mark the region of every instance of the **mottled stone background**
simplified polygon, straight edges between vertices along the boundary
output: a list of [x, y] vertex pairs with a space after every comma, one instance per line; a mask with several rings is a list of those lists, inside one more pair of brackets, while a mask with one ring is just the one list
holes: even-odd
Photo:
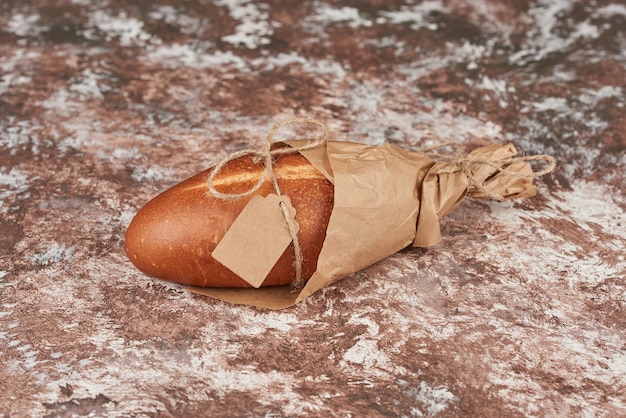
[[[285, 417], [558, 416], [626, 416], [626, 5], [620, 0], [571, 1], [465, 0], [386, 1], [108, 0], [0, 1], [0, 414], [10, 417], [119, 416], [156, 417], [201, 416]], [[527, 154], [548, 153], [559, 159], [558, 171], [538, 180], [538, 196], [519, 202], [466, 201], [443, 222], [444, 241], [431, 249], [407, 249], [281, 312], [229, 305], [143, 275], [124, 257], [123, 233], [134, 213], [155, 194], [206, 168], [231, 151], [260, 145], [272, 123], [296, 116], [312, 116], [327, 123], [335, 139], [422, 147], [452, 140], [474, 145], [511, 142]]]

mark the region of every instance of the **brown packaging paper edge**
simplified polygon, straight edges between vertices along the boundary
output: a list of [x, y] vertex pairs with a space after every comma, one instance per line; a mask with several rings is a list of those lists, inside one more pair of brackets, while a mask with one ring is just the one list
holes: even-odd
[[[467, 175], [456, 168], [453, 162], [435, 162], [427, 156], [406, 150], [390, 144], [375, 147], [358, 143], [329, 141], [326, 146], [303, 151], [303, 155], [335, 185], [335, 200], [322, 250], [319, 257], [316, 271], [300, 292], [289, 286], [262, 287], [257, 289], [241, 288], [189, 288], [193, 292], [236, 304], [243, 304], [272, 309], [282, 309], [294, 305], [319, 290], [351, 274], [377, 262], [412, 244], [417, 247], [435, 245], [441, 238], [439, 220], [457, 206], [466, 194], [475, 197], [490, 197], [483, 192], [500, 193], [505, 198], [527, 197], [535, 194], [531, 179], [501, 175], [490, 165], [476, 165], [473, 175], [485, 183], [483, 190], [472, 190]], [[493, 145], [479, 148], [468, 154], [467, 158], [498, 160], [514, 156], [517, 150], [511, 145]], [[525, 162], [515, 162], [507, 169], [529, 174], [530, 168]], [[306, 141], [284, 141], [295, 148]]]

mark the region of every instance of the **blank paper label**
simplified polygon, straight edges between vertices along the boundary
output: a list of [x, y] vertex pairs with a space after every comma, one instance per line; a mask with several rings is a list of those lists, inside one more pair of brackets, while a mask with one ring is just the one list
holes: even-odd
[[296, 212], [288, 196], [279, 196], [275, 194], [271, 194], [265, 197], [254, 196], [236, 219], [212, 253], [213, 258], [235, 273], [252, 286], [258, 289], [280, 257], [292, 241], [291, 235], [280, 204], [284, 202], [293, 218]]

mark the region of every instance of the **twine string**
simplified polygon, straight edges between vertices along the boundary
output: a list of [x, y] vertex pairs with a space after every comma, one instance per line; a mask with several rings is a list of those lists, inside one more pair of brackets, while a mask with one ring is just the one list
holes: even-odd
[[[434, 160], [454, 163], [451, 165], [442, 167], [437, 170], [435, 174], [452, 174], [458, 172], [462, 172], [469, 178], [469, 187], [472, 187], [485, 194], [492, 199], [500, 201], [505, 200], [503, 195], [495, 193], [487, 189], [486, 184], [486, 179], [482, 179], [475, 175], [475, 168], [481, 165], [486, 165], [501, 173], [511, 177], [523, 179], [530, 179], [542, 176], [551, 172], [556, 168], [556, 159], [552, 156], [543, 154], [530, 156], [510, 157], [499, 159], [469, 158], [463, 153], [462, 144], [454, 142], [447, 142], [438, 145], [422, 149], [418, 151], [423, 154]], [[520, 172], [509, 168], [516, 162], [541, 161], [546, 165], [543, 169], [526, 174]], [[456, 150], [454, 155], [443, 154], [433, 151], [447, 147], [451, 147]]]
[[[277, 196], [282, 195], [273, 167], [274, 159], [277, 156], [297, 153], [324, 145], [328, 140], [328, 131], [326, 125], [316, 120], [307, 118], [297, 118], [288, 120], [275, 124], [268, 133], [264, 145], [259, 149], [248, 149], [234, 152], [230, 154], [216, 165], [207, 180], [209, 191], [215, 196], [222, 199], [233, 200], [252, 195], [262, 186], [269, 177]], [[262, 162], [264, 167], [263, 172], [258, 181], [249, 189], [241, 193], [225, 193], [218, 191], [215, 187], [215, 178], [229, 161], [247, 155], [252, 156], [254, 163]], [[285, 126], [294, 124], [311, 124], [321, 128], [322, 134], [319, 138], [307, 139], [306, 144], [296, 147], [271, 148], [275, 134]], [[302, 272], [302, 265], [304, 261], [298, 235], [299, 226], [289, 211], [285, 202], [281, 201], [279, 205], [286, 223], [293, 243], [294, 255], [295, 277], [292, 284], [295, 288], [299, 288], [303, 285]]]

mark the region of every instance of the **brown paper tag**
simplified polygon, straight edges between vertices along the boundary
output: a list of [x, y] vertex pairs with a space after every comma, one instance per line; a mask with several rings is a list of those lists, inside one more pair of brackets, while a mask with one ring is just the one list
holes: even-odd
[[292, 240], [280, 203], [284, 202], [291, 216], [295, 217], [295, 211], [288, 196], [279, 196], [275, 194], [270, 194], [266, 197], [254, 196], [236, 219], [212, 253], [213, 258], [235, 273], [252, 286], [256, 288], [260, 286]]

